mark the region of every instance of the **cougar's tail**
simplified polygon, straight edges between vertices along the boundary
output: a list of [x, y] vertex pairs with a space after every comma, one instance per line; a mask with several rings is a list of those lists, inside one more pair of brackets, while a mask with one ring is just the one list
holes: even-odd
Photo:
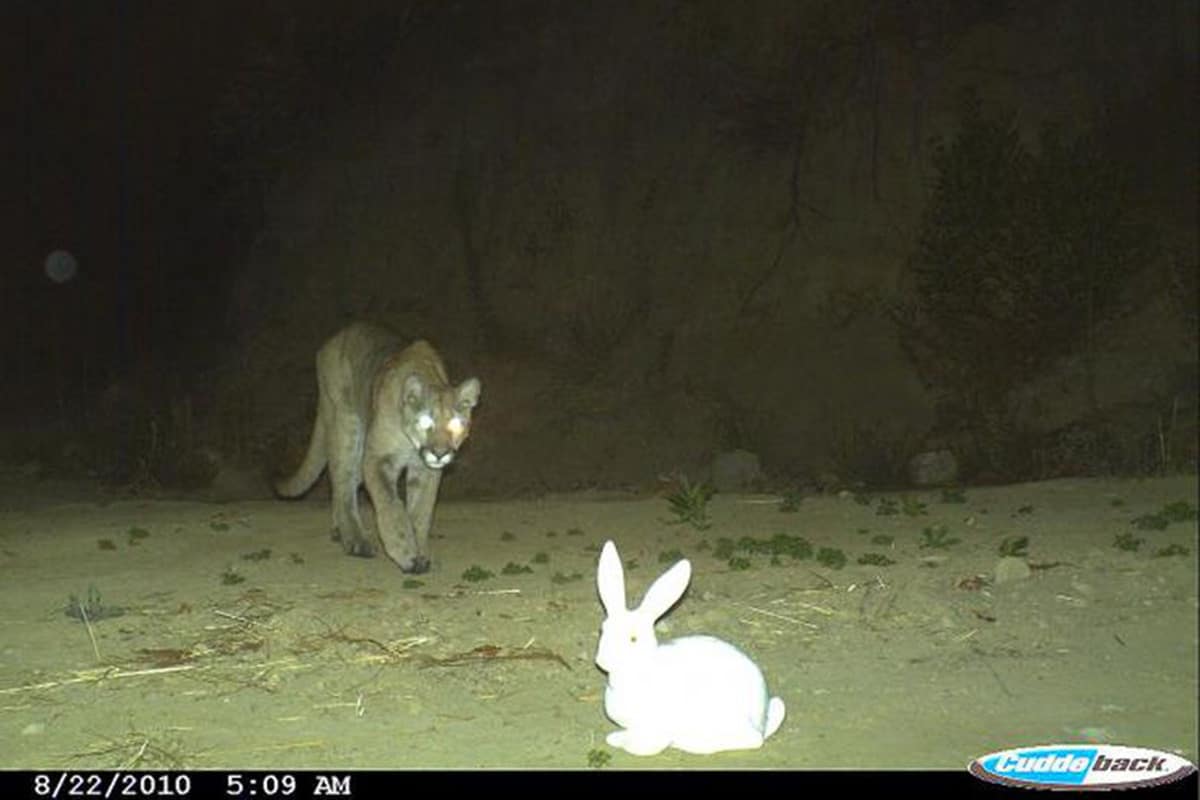
[[325, 415], [319, 411], [314, 425], [307, 452], [301, 465], [292, 476], [280, 478], [274, 482], [274, 490], [281, 498], [296, 498], [308, 491], [320, 476], [327, 463], [326, 444], [326, 428]]

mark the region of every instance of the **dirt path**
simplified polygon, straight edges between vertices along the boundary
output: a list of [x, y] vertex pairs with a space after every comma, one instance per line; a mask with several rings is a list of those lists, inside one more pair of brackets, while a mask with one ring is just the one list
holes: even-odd
[[[439, 511], [434, 570], [412, 586], [390, 561], [345, 558], [327, 536], [327, 508], [321, 500], [217, 505], [191, 502], [31, 503], [26, 493], [0, 496], [0, 523], [0, 767], [553, 767], [620, 766], [961, 768], [976, 755], [1017, 745], [1092, 740], [1164, 749], [1197, 759], [1197, 533], [1195, 520], [1170, 522], [1163, 530], [1142, 530], [1132, 521], [1180, 501], [1196, 506], [1196, 479], [1065, 481], [965, 491], [965, 503], [930, 492], [870, 498], [806, 498], [795, 513], [781, 513], [773, 498], [720, 496], [712, 502], [709, 531], [670, 524], [664, 500], [564, 496], [537, 501], [445, 504]], [[638, 564], [628, 575], [635, 598], [676, 550], [692, 559], [696, 568], [691, 591], [662, 626], [669, 635], [706, 631], [735, 641], [755, 657], [789, 709], [784, 728], [759, 751], [699, 757], [673, 751], [642, 760], [606, 748], [601, 673], [591, 664], [601, 613], [594, 587], [595, 558], [606, 537]], [[733, 569], [719, 540], [768, 539], [781, 533], [846, 553], [845, 567], [739, 552]], [[1031, 576], [998, 585], [991, 580], [1002, 540], [1026, 535]], [[92, 615], [91, 628], [63, 612], [72, 594]], [[1136, 552], [1113, 545], [1123, 533], [1145, 540]], [[856, 563], [865, 552], [886, 555], [894, 565]], [[494, 574], [476, 583], [462, 577], [473, 566]], [[920, 546], [937, 537], [961, 540], [944, 548]], [[1155, 555], [1172, 544], [1186, 555]], [[533, 571], [503, 574], [510, 563]]]

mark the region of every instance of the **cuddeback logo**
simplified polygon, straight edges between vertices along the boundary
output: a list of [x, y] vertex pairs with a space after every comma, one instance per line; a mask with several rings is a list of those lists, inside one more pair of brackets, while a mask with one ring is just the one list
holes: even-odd
[[1196, 771], [1196, 767], [1186, 760], [1174, 754], [1142, 748], [1104, 745], [1046, 745], [995, 752], [976, 759], [968, 766], [973, 775], [988, 781], [1019, 787], [1093, 790], [1156, 785], [1176, 781]]

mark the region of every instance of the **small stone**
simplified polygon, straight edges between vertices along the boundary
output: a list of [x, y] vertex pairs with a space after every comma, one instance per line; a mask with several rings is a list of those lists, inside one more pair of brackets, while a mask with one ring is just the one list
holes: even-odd
[[1024, 559], [1010, 556], [1002, 558], [998, 561], [994, 570], [995, 581], [996, 585], [1027, 579], [1033, 573]]
[[22, 728], [21, 733], [22, 736], [31, 736], [40, 735], [45, 732], [45, 724], [40, 722], [33, 722], [35, 723], [30, 723]]

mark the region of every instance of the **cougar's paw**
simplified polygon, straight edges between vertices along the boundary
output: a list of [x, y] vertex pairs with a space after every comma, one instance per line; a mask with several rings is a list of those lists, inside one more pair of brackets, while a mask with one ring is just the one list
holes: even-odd
[[412, 574], [421, 574], [427, 572], [430, 567], [430, 560], [424, 556], [418, 556], [411, 559], [405, 564], [400, 565], [402, 572]]
[[374, 547], [364, 539], [345, 537], [341, 541], [344, 552], [348, 555], [358, 557], [369, 558], [374, 557], [375, 553]]

